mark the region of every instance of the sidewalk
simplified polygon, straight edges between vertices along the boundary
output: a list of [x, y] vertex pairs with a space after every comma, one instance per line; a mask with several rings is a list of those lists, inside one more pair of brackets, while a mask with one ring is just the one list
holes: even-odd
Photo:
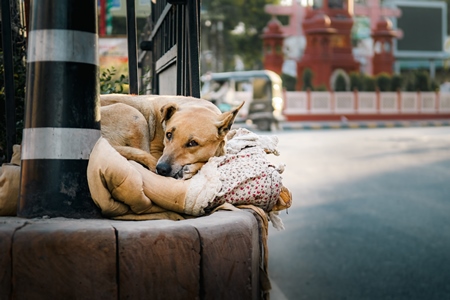
[[422, 120], [400, 121], [383, 120], [377, 121], [355, 121], [333, 122], [328, 121], [306, 122], [282, 122], [281, 125], [284, 130], [315, 129], [342, 129], [365, 128], [380, 128], [403, 127], [419, 127], [450, 126], [450, 119], [438, 119], [436, 120]]

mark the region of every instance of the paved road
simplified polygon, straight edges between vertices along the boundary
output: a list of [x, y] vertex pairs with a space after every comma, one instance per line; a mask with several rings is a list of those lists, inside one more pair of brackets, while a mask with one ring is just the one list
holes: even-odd
[[293, 191], [294, 203], [287, 214], [281, 214], [286, 230], [282, 231], [270, 230], [269, 241], [270, 274], [274, 287], [271, 300], [294, 299], [355, 299], [359, 300], [370, 299], [450, 299], [450, 127], [422, 128], [398, 128], [296, 131], [278, 132], [281, 157], [270, 157], [273, 162], [284, 162], [288, 165], [284, 174], [284, 183]]

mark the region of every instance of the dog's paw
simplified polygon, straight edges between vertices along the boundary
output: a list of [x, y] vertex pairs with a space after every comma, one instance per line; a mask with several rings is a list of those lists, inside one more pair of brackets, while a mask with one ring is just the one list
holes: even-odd
[[196, 169], [194, 172], [192, 165], [186, 165], [182, 167], [180, 171], [177, 175], [178, 175], [178, 179], [186, 180], [192, 178], [195, 174], [197, 171]]
[[183, 166], [180, 170], [175, 176], [176, 179], [186, 180], [191, 178], [200, 170], [203, 165], [203, 163], [193, 163], [195, 164], [191, 164]]

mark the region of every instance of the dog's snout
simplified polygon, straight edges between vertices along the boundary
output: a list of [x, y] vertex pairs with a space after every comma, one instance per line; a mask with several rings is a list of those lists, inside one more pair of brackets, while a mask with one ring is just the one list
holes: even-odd
[[170, 164], [162, 162], [163, 163], [158, 163], [156, 167], [157, 174], [164, 176], [170, 176], [172, 169]]

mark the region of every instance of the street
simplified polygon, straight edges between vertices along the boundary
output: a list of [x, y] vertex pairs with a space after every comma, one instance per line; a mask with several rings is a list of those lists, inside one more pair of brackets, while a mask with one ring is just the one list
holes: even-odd
[[450, 127], [413, 127], [407, 128], [353, 129], [288, 131], [271, 133], [279, 137], [280, 157], [269, 156], [270, 161], [286, 163], [286, 170], [283, 174], [283, 182], [293, 192], [293, 206], [287, 211], [280, 214], [286, 229], [280, 232], [270, 227], [269, 236], [269, 272], [273, 287], [271, 300], [296, 299], [409, 299], [450, 299]]

